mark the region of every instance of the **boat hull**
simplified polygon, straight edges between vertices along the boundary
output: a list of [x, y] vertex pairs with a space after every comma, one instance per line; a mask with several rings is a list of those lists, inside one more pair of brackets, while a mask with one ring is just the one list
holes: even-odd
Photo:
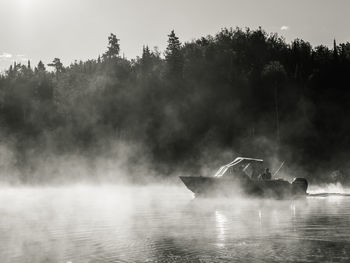
[[187, 188], [197, 196], [223, 196], [227, 197], [231, 196], [248, 195], [276, 198], [286, 198], [295, 196], [306, 195], [306, 191], [307, 187], [289, 183], [288, 181], [282, 180], [239, 180], [236, 178], [230, 176], [217, 178], [218, 177], [201, 177], [189, 176], [191, 177], [180, 176], [180, 178]]

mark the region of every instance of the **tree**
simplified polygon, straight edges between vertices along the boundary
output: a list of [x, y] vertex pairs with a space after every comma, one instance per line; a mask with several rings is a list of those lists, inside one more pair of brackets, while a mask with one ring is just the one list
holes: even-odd
[[333, 45], [333, 56], [334, 60], [337, 60], [338, 58], [338, 48], [336, 42], [336, 41], [334, 38]]
[[116, 36], [115, 34], [111, 33], [109, 37], [108, 38], [108, 44], [107, 51], [103, 54], [103, 58], [115, 58], [119, 56], [120, 49], [119, 40]]
[[286, 78], [286, 72], [283, 65], [278, 61], [272, 61], [266, 65], [263, 70], [262, 75], [265, 78], [273, 85], [274, 89], [275, 112], [276, 125], [277, 141], [279, 145], [280, 139], [279, 115], [278, 94], [278, 89], [282, 83], [283, 83]]
[[152, 57], [152, 54], [148, 46], [143, 46], [143, 50], [141, 60], [141, 64], [143, 71], [145, 71], [150, 70]]
[[182, 52], [181, 51], [181, 43], [175, 33], [173, 29], [170, 34], [168, 36], [168, 45], [165, 52], [165, 56], [170, 74], [176, 77], [182, 76], [183, 68], [184, 61]]
[[37, 66], [37, 71], [41, 72], [42, 71], [46, 71], [46, 70], [45, 66], [41, 60], [40, 60]]
[[64, 69], [63, 65], [60, 60], [59, 58], [55, 58], [52, 63], [49, 63], [48, 66], [54, 67], [57, 73], [65, 71], [64, 70]]
[[146, 46], [143, 46], [142, 59], [143, 60], [147, 60], [151, 57], [151, 53], [149, 48], [146, 44]]
[[[350, 43], [334, 43], [334, 49], [323, 46], [314, 48], [307, 42], [298, 39], [289, 44], [275, 35], [269, 36], [260, 28], [256, 30], [242, 29], [224, 29], [213, 36], [207, 36], [181, 45], [174, 31], [170, 32], [164, 58], [157, 49], [151, 49], [145, 46], [136, 60], [121, 59], [118, 39], [112, 35], [109, 39], [109, 48], [102, 51], [100, 59], [74, 62], [65, 68], [58, 58], [49, 64], [56, 73], [47, 72], [42, 61], [35, 67], [35, 75], [28, 70], [27, 64], [13, 63], [5, 74], [0, 74], [0, 133], [6, 138], [13, 137], [13, 148], [24, 172], [33, 166], [27, 153], [49, 153], [52, 148], [55, 154], [83, 152], [87, 156], [106, 153], [107, 157], [112, 156], [114, 147], [106, 144], [119, 139], [137, 145], [146, 150], [147, 160], [161, 173], [184, 169], [188, 172], [197, 172], [202, 166], [200, 160], [213, 159], [213, 163], [227, 155], [207, 155], [212, 149], [249, 155], [270, 156], [274, 152], [287, 158], [288, 163], [294, 163], [315, 180], [320, 180], [312, 175], [320, 171], [335, 170], [350, 158], [350, 125], [348, 120], [350, 95]], [[145, 160], [138, 157], [146, 153], [142, 151], [135, 151], [136, 155], [129, 159], [132, 163]], [[342, 167], [345, 175], [350, 173], [350, 165]], [[335, 173], [334, 180], [343, 178]], [[338, 56], [337, 63], [333, 57]]]

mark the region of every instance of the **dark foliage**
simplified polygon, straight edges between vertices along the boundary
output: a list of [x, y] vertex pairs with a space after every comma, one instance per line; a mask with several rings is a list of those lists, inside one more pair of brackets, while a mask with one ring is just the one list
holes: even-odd
[[16, 138], [16, 146], [20, 156], [30, 149], [38, 150], [49, 146], [57, 154], [64, 154], [71, 151], [97, 153], [104, 150], [101, 141], [120, 140], [142, 145], [157, 169], [170, 172], [178, 168], [199, 167], [195, 166], [208, 151], [223, 151], [228, 149], [245, 156], [258, 157], [276, 156], [302, 167], [305, 173], [318, 175], [319, 171], [329, 171], [339, 169], [348, 170], [347, 163], [350, 153], [350, 125], [348, 120], [350, 95], [350, 43], [337, 45], [331, 50], [324, 46], [312, 47], [308, 42], [298, 39], [289, 44], [276, 34], [269, 35], [260, 28], [256, 30], [224, 29], [215, 35], [202, 38], [183, 44], [171, 30], [164, 59], [157, 50], [150, 50], [147, 46], [143, 48], [142, 56], [132, 61], [119, 57], [119, 40], [111, 33], [108, 49], [100, 59], [77, 62], [65, 68], [57, 57], [48, 65], [54, 67], [54, 72], [48, 72], [41, 61], [33, 70], [29, 65], [14, 64], [0, 79], [0, 120], [3, 135]]

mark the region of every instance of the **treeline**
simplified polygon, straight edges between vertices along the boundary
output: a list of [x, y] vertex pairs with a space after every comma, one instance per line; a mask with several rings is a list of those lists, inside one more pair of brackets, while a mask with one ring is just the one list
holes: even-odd
[[75, 62], [66, 68], [57, 57], [48, 66], [40, 62], [37, 66], [18, 64], [12, 65], [0, 79], [0, 111], [1, 133], [4, 140], [11, 140], [17, 151], [18, 165], [27, 165], [30, 161], [28, 153], [38, 153], [46, 148], [58, 155], [73, 152], [95, 155], [102, 153], [110, 140], [118, 140], [142, 146], [143, 151], [130, 158], [131, 162], [137, 162], [137, 156], [146, 155], [155, 169], [165, 173], [183, 169], [198, 171], [202, 161], [221, 158], [220, 153], [228, 150], [244, 156], [268, 158], [274, 156], [301, 167], [306, 175], [325, 180], [322, 176], [336, 170], [335, 180], [347, 181], [346, 174], [349, 169], [350, 125], [349, 121], [350, 111], [350, 43], [337, 44], [331, 49], [325, 46], [313, 47], [307, 42], [298, 38], [288, 45], [278, 34], [268, 34], [260, 28], [256, 30], [235, 28], [222, 30], [214, 36], [203, 37], [183, 44], [173, 31], [169, 34], [168, 45], [164, 54], [145, 46], [140, 57], [131, 60], [120, 56], [119, 40], [114, 34], [109, 35], [107, 50], [103, 55], [93, 60]]

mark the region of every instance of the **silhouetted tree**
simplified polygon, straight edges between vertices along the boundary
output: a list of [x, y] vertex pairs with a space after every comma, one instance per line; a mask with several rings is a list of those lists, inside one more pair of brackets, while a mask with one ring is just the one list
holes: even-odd
[[[199, 160], [223, 161], [217, 150], [236, 152], [242, 155], [268, 157], [275, 153], [277, 140], [280, 156], [288, 162], [298, 165], [312, 177], [319, 179], [317, 170], [327, 171], [342, 165], [345, 174], [350, 172], [348, 149], [350, 145], [350, 126], [348, 121], [350, 93], [350, 43], [334, 43], [333, 49], [323, 46], [312, 47], [310, 43], [298, 38], [289, 44], [276, 34], [268, 34], [261, 28], [256, 29], [224, 28], [215, 35], [204, 37], [182, 44], [172, 30], [169, 36], [164, 59], [158, 50], [144, 46], [140, 57], [130, 60], [120, 56], [119, 39], [112, 33], [108, 38], [108, 50], [100, 57], [86, 61], [75, 61], [65, 68], [57, 57], [48, 65], [54, 67], [54, 72], [47, 72], [43, 63], [39, 62], [33, 73], [30, 65], [15, 63], [0, 78], [0, 133], [5, 137], [10, 136], [21, 160], [19, 166], [30, 166], [30, 161], [26, 157], [28, 152], [40, 154], [52, 150], [59, 154], [78, 152], [93, 156], [104, 153], [106, 142], [122, 140], [134, 145], [141, 145], [147, 152], [138, 151], [132, 159], [133, 165], [141, 155], [149, 156], [155, 168], [164, 173], [186, 168], [186, 172], [198, 172], [202, 164]], [[216, 152], [208, 157], [204, 153]]]
[[40, 72], [41, 71], [46, 71], [46, 69], [44, 63], [40, 60], [37, 66], [37, 70]]
[[111, 33], [109, 37], [108, 38], [108, 45], [107, 50], [103, 55], [104, 58], [115, 58], [119, 56], [120, 49], [119, 40], [116, 36], [115, 34]]
[[64, 68], [62, 63], [59, 58], [54, 58], [53, 62], [48, 64], [48, 66], [54, 67], [57, 73], [59, 73], [65, 70], [64, 69]]
[[276, 127], [277, 141], [279, 145], [280, 139], [280, 129], [279, 110], [278, 89], [280, 88], [282, 84], [286, 79], [287, 74], [282, 64], [278, 61], [270, 61], [264, 68], [262, 73], [263, 77], [267, 79], [273, 86], [274, 92], [275, 116], [276, 123]]
[[183, 59], [183, 55], [181, 51], [181, 43], [175, 33], [173, 29], [170, 34], [168, 36], [168, 45], [165, 52], [165, 56], [170, 74], [175, 76], [176, 77], [182, 76], [183, 70], [184, 61]]

